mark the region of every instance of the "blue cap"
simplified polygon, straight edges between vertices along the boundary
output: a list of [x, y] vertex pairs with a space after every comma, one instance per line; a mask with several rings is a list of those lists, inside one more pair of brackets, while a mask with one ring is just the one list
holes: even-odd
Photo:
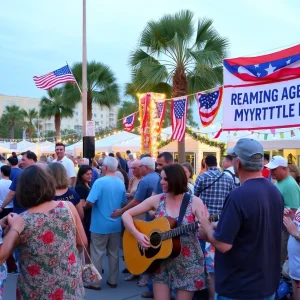
[[227, 150], [227, 154], [241, 158], [243, 160], [250, 162], [257, 163], [262, 161], [264, 153], [263, 150], [263, 146], [257, 141], [253, 139], [245, 138], [241, 138], [243, 139], [239, 139], [234, 148], [230, 149]]

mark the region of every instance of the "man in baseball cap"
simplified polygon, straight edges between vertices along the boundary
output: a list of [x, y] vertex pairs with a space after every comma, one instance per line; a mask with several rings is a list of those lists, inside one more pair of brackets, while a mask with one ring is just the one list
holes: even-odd
[[230, 149], [227, 150], [227, 154], [231, 155], [232, 157], [237, 158], [240, 163], [234, 163], [234, 169], [236, 176], [240, 177], [242, 175], [238, 173], [242, 170], [238, 166], [244, 165], [247, 170], [248, 166], [251, 169], [256, 169], [263, 168], [263, 156], [264, 154], [262, 145], [257, 141], [252, 139], [246, 138], [241, 138], [243, 139], [239, 139], [234, 148]]
[[[215, 265], [219, 267], [215, 269], [215, 279], [216, 299], [224, 298], [231, 299], [273, 299], [280, 281], [280, 254], [283, 211], [283, 202], [279, 191], [272, 183], [263, 177], [261, 171], [264, 165], [263, 156], [263, 146], [257, 141], [252, 139], [244, 138], [239, 140], [233, 149], [229, 149], [227, 153], [233, 157], [233, 164], [235, 172], [239, 177], [241, 186], [233, 190], [226, 199], [220, 219], [215, 229], [206, 216], [200, 216], [200, 235], [207, 241], [216, 248], [215, 255]], [[260, 270], [260, 276], [256, 276], [257, 270]], [[261, 268], [262, 265], [269, 268]]]
[[[270, 169], [272, 178], [277, 181], [275, 184], [279, 190], [283, 198], [285, 207], [289, 208], [296, 212], [300, 205], [300, 189], [297, 183], [292, 176], [289, 175], [288, 166], [287, 160], [283, 157], [278, 155], [279, 156], [274, 156], [266, 166], [266, 167]], [[285, 262], [287, 255], [287, 244], [289, 236], [288, 232], [285, 227], [282, 234], [281, 259], [281, 266]]]

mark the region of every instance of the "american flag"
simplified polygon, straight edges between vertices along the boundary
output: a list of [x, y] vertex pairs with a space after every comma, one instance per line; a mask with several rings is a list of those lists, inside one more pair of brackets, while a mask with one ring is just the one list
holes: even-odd
[[222, 87], [212, 90], [208, 93], [201, 92], [197, 93], [197, 101], [199, 109], [199, 114], [201, 122], [204, 127], [210, 125], [214, 120], [218, 112], [221, 105], [222, 99], [222, 94], [223, 90]]
[[159, 127], [161, 127], [162, 121], [163, 121], [166, 108], [166, 104], [165, 100], [158, 100], [155, 102], [156, 108], [156, 118], [159, 119], [158, 124], [159, 122]]
[[123, 123], [122, 121], [124, 129], [124, 130], [130, 132], [133, 130], [136, 118], [136, 114], [137, 114], [136, 112], [132, 114], [123, 118]]
[[[300, 77], [300, 45], [298, 45], [293, 47], [270, 54], [254, 57], [244, 57], [229, 59], [224, 59], [223, 63], [225, 68], [224, 72], [224, 82], [229, 82], [236, 86], [240, 85], [243, 86], [251, 84], [253, 85], [260, 84], [264, 82], [268, 83], [289, 78], [291, 79]], [[227, 70], [229, 74], [226, 74], [225, 70]], [[244, 83], [238, 81], [244, 81]], [[229, 85], [225, 85], [225, 87]]]
[[171, 139], [180, 141], [180, 142], [184, 139], [185, 133], [187, 114], [188, 102], [187, 95], [182, 97], [175, 98], [172, 100], [171, 109], [172, 128], [172, 132]]
[[33, 79], [37, 87], [43, 89], [48, 90], [59, 84], [69, 82], [76, 82], [76, 80], [73, 75], [68, 65], [67, 65], [63, 67], [47, 74], [42, 76], [34, 76]]

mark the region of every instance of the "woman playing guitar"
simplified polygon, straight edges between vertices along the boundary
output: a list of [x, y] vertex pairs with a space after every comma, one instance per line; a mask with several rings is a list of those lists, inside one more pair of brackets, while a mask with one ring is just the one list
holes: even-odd
[[[204, 257], [195, 232], [191, 232], [185, 234], [180, 237], [181, 245], [181, 252], [176, 258], [170, 257], [164, 260], [156, 270], [152, 276], [154, 293], [154, 299], [165, 300], [170, 300], [171, 289], [177, 290], [176, 300], [192, 300], [195, 291], [206, 288], [208, 284], [207, 275], [204, 265]], [[152, 210], [156, 211], [155, 216], [156, 218], [161, 216], [170, 217], [177, 219], [179, 215], [182, 201], [187, 191], [187, 177], [182, 167], [177, 164], [171, 164], [163, 167], [161, 174], [161, 183], [164, 193], [159, 195], [152, 196], [133, 208], [124, 213], [122, 217], [124, 224], [127, 229], [136, 239], [142, 248], [149, 249], [150, 242], [148, 237], [136, 229], [132, 218]], [[207, 214], [207, 211], [202, 201], [197, 197], [189, 195], [188, 200], [188, 204], [182, 220], [181, 225], [191, 224], [203, 214]]]

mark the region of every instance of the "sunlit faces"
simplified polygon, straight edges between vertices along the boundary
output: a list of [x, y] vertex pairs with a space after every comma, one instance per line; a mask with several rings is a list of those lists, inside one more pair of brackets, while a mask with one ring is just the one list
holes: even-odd
[[168, 191], [168, 183], [166, 174], [162, 169], [161, 174], [161, 181], [160, 181], [163, 191], [163, 192], [167, 193]]
[[276, 180], [279, 181], [280, 181], [287, 177], [288, 173], [288, 169], [289, 168], [280, 166], [278, 167], [270, 170], [271, 172], [271, 177]]
[[134, 161], [132, 165], [132, 170], [133, 176], [138, 177], [138, 179], [141, 175], [141, 168], [140, 170], [141, 161]]
[[65, 156], [65, 147], [63, 146], [56, 146], [55, 151], [55, 152], [59, 161], [60, 160]]
[[87, 182], [87, 183], [91, 181], [92, 177], [92, 172], [93, 171], [89, 170], [87, 172], [82, 175], [82, 179], [86, 182]]
[[21, 163], [23, 167], [24, 168], [25, 168], [33, 164], [35, 162], [31, 159], [28, 159], [25, 153], [22, 157], [21, 162]]
[[163, 166], [167, 165], [167, 164], [164, 157], [160, 157], [159, 159], [158, 157], [156, 161], [157, 165], [157, 169], [160, 170], [164, 167]]

